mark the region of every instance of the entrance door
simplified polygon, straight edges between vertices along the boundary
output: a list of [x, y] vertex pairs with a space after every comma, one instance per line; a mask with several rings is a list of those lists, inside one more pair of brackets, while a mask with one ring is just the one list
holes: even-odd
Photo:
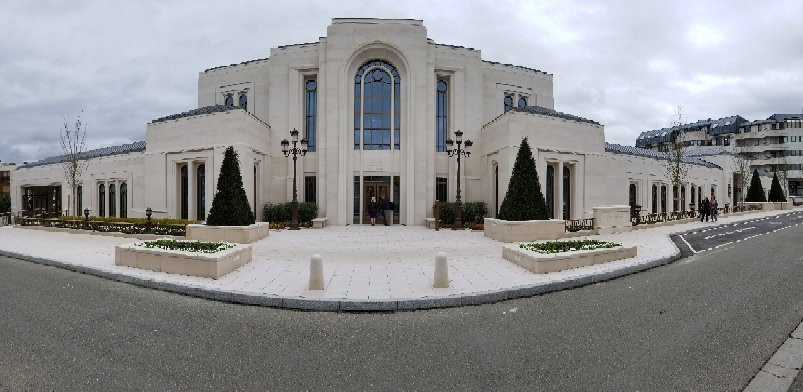
[[[364, 182], [362, 199], [363, 201], [363, 216], [362, 223], [370, 223], [370, 219], [368, 211], [368, 206], [372, 198], [374, 197], [378, 206], [381, 200], [387, 200], [389, 194], [390, 186], [390, 182]], [[380, 217], [381, 211], [377, 211], [377, 222], [383, 222], [382, 217]]]

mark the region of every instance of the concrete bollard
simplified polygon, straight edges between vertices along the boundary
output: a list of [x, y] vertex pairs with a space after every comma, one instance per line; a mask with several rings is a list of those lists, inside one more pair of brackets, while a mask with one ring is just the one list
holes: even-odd
[[324, 290], [324, 283], [323, 270], [322, 259], [320, 254], [314, 254], [310, 261], [309, 288], [311, 290]]
[[434, 288], [448, 288], [449, 284], [448, 269], [447, 258], [444, 252], [438, 252], [435, 258], [434, 283]]

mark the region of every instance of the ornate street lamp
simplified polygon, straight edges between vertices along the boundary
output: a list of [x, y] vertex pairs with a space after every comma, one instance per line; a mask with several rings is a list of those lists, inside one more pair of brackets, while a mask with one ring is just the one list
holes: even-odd
[[292, 230], [299, 230], [298, 211], [296, 170], [297, 168], [297, 155], [306, 156], [308, 142], [306, 138], [300, 140], [301, 148], [296, 147], [299, 141], [299, 131], [294, 129], [290, 132], [292, 143], [292, 148], [289, 147], [290, 143], [287, 139], [281, 140], [281, 145], [282, 153], [287, 157], [292, 156], [293, 162], [293, 199], [291, 205], [291, 219], [289, 229]]
[[445, 140], [446, 147], [446, 151], [450, 157], [455, 156], [457, 157], [457, 188], [455, 206], [455, 219], [453, 227], [453, 230], [463, 229], [462, 218], [461, 183], [461, 156], [469, 157], [470, 153], [469, 149], [473, 146], [473, 142], [470, 140], [463, 140], [463, 133], [460, 129], [455, 132], [455, 140], [449, 139]]
[[151, 231], [152, 219], [152, 211], [151, 207], [147, 207], [145, 211], [146, 215], [146, 232], [150, 232]]

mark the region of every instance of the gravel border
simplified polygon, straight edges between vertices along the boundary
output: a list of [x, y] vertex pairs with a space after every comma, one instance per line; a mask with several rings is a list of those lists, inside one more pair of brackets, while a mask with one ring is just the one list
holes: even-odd
[[59, 268], [142, 287], [211, 300], [248, 305], [310, 311], [379, 312], [388, 312], [443, 308], [485, 304], [512, 299], [536, 296], [548, 293], [576, 288], [614, 279], [668, 264], [683, 258], [677, 246], [672, 255], [647, 262], [597, 274], [584, 276], [553, 282], [530, 285], [522, 285], [500, 290], [439, 297], [413, 298], [403, 298], [391, 300], [368, 300], [322, 299], [295, 297], [284, 297], [273, 295], [259, 295], [234, 291], [215, 290], [193, 285], [180, 284], [132, 276], [90, 267], [82, 266], [0, 250], [0, 255], [16, 259]]

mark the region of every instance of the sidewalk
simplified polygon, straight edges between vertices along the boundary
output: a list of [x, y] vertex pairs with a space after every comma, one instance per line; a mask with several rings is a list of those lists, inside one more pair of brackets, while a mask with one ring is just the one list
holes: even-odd
[[[134, 239], [81, 234], [58, 233], [9, 227], [0, 227], [0, 253], [41, 263], [54, 265], [144, 286], [214, 299], [280, 307], [335, 310], [390, 310], [441, 307], [491, 302], [570, 288], [610, 279], [674, 261], [679, 257], [679, 250], [669, 238], [670, 234], [705, 227], [785, 213], [790, 211], [772, 211], [722, 218], [716, 223], [691, 223], [637, 230], [626, 233], [588, 237], [638, 247], [638, 257], [542, 275], [533, 274], [501, 257], [502, 243], [491, 240], [480, 232], [442, 230], [436, 231], [418, 226], [342, 226], [296, 231], [271, 231], [269, 237], [254, 244], [252, 262], [218, 280], [155, 272], [114, 265], [114, 245], [139, 242]], [[323, 258], [326, 289], [322, 291], [307, 291], [309, 260], [313, 253], [320, 253]], [[437, 252], [445, 252], [449, 262], [450, 288], [433, 289], [434, 257]]]

